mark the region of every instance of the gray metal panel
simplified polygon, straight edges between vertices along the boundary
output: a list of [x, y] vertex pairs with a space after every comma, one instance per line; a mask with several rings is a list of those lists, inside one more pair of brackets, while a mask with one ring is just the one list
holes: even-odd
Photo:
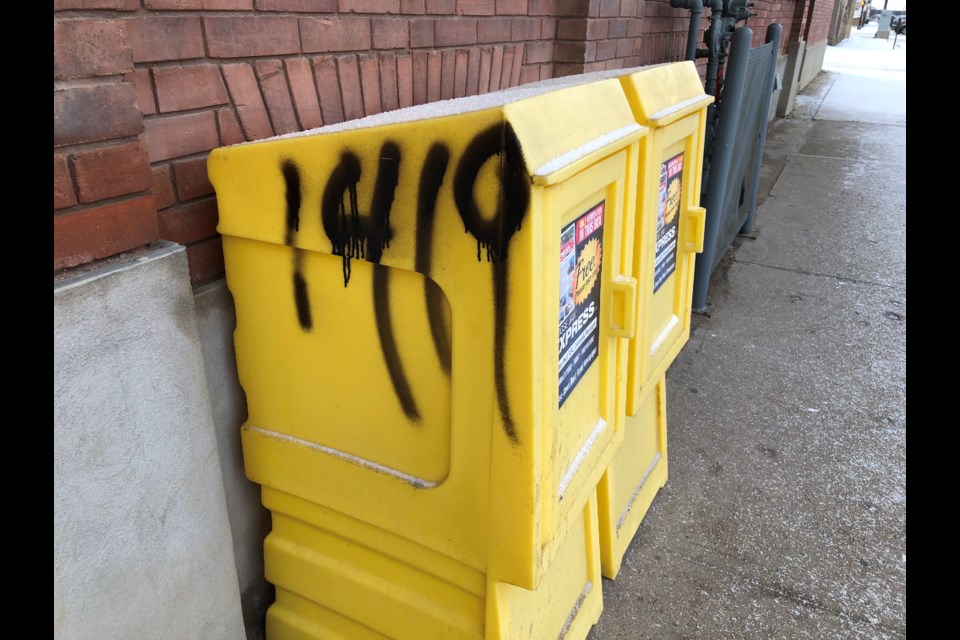
[[[711, 271], [715, 268], [749, 216], [753, 204], [750, 200], [753, 184], [757, 177], [750, 169], [756, 165], [756, 154], [762, 152], [759, 147], [762, 121], [766, 116], [765, 102], [769, 102], [770, 97], [766, 90], [769, 83], [770, 76], [774, 71], [773, 42], [751, 49], [747, 65], [740, 112], [735, 137], [730, 169], [724, 191], [720, 230], [716, 237]], [[727, 92], [727, 84], [722, 92]], [[721, 99], [721, 114], [723, 108]]]
[[[695, 311], [705, 310], [710, 276], [718, 260], [718, 255], [726, 251], [729, 241], [722, 243], [725, 211], [723, 206], [728, 179], [734, 161], [733, 155], [741, 112], [747, 66], [752, 38], [752, 31], [746, 26], [735, 30], [731, 39], [731, 51], [727, 65], [721, 100], [716, 111], [715, 137], [710, 138], [710, 112], [708, 111], [708, 136], [706, 141], [704, 179], [707, 184], [703, 203], [706, 213], [703, 251], [696, 256], [692, 306]], [[708, 150], [710, 159], [709, 166], [705, 163]]]

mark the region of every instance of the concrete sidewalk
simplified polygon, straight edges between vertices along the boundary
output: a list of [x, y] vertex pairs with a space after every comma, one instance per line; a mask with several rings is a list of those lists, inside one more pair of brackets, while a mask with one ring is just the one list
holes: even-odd
[[656, 498], [626, 556], [616, 581], [603, 580], [604, 613], [588, 637], [592, 640], [655, 638], [898, 638], [906, 636], [906, 453], [905, 449], [906, 319], [906, 38], [874, 39], [876, 25], [869, 25], [826, 53], [824, 70], [798, 98], [795, 113], [770, 125], [765, 152], [755, 239], [737, 239], [711, 279], [708, 316], [694, 316], [690, 341], [666, 374], [670, 481]]

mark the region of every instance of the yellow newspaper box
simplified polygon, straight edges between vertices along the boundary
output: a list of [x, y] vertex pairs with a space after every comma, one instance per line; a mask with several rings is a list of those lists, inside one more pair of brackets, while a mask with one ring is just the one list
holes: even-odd
[[666, 402], [666, 378], [661, 376], [652, 393], [647, 394], [637, 415], [626, 417], [626, 437], [613, 462], [598, 486], [598, 505], [600, 512], [600, 550], [602, 574], [611, 579], [615, 578], [620, 568], [625, 552], [658, 491], [666, 484], [668, 472]]
[[537, 589], [529, 590], [492, 579], [443, 555], [321, 507], [264, 486], [264, 504], [273, 511], [273, 529], [265, 544], [266, 578], [277, 585], [275, 602], [268, 611], [266, 624], [268, 640], [332, 638], [357, 639], [494, 639], [585, 638], [602, 613], [601, 569], [596, 500], [592, 495], [575, 519]]
[[598, 487], [603, 576], [615, 578], [624, 553], [658, 490], [665, 485], [667, 478], [666, 432], [664, 374], [688, 339], [690, 331], [695, 254], [702, 251], [705, 219], [704, 209], [699, 206], [706, 110], [714, 98], [704, 93], [696, 69], [690, 61], [640, 69], [619, 77], [637, 122], [651, 129], [644, 139], [641, 152], [646, 154], [638, 181], [637, 212], [633, 233], [632, 265], [627, 269], [638, 282], [638, 331], [629, 344], [626, 440]]
[[624, 436], [627, 344], [637, 324], [636, 278], [628, 269], [637, 177], [644, 174], [638, 142], [648, 131], [636, 123], [619, 81], [612, 79], [566, 88], [526, 88], [403, 110], [294, 135], [214, 150], [208, 172], [217, 193], [227, 279], [237, 309], [236, 347], [239, 377], [249, 403], [242, 438], [246, 474], [263, 487], [263, 502], [273, 512], [274, 528], [265, 543], [266, 574], [279, 594], [268, 615], [268, 632], [280, 637], [511, 638], [590, 628], [602, 606], [593, 546], [598, 534], [595, 489]]
[[651, 129], [645, 141], [644, 184], [638, 187], [637, 222], [634, 231], [634, 248], [631, 274], [638, 282], [638, 328], [629, 348], [627, 415], [636, 415], [646, 395], [654, 390], [655, 384], [689, 338], [695, 257], [703, 248], [705, 210], [699, 205], [707, 108], [714, 98], [705, 94], [694, 64], [690, 61], [649, 67], [621, 76], [620, 80], [637, 122]]

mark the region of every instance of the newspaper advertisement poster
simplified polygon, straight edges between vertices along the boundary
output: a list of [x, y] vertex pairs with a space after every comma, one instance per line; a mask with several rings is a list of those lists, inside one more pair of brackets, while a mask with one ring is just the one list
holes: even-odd
[[653, 290], [654, 294], [675, 270], [677, 250], [679, 216], [681, 205], [681, 192], [683, 172], [683, 152], [661, 163], [658, 206], [658, 218]]
[[562, 406], [584, 374], [598, 357], [601, 277], [603, 254], [603, 227], [605, 212], [605, 201], [601, 201], [561, 231], [560, 244], [559, 383], [559, 406]]

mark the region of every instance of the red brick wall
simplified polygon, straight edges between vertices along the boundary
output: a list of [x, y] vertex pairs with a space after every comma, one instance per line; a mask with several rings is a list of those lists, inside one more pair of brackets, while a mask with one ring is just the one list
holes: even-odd
[[809, 0], [811, 6], [809, 11], [812, 15], [808, 19], [807, 30], [805, 34], [805, 39], [808, 46], [815, 45], [823, 42], [828, 39], [833, 11], [836, 0]]
[[579, 2], [566, 2], [559, 0], [557, 4], [558, 22], [555, 49], [555, 64], [554, 75], [563, 76], [601, 70], [640, 65], [640, 44], [643, 31], [640, 18], [644, 3], [639, 0], [594, 0]]
[[[669, 7], [669, 0], [54, 0], [54, 272], [141, 247], [160, 238], [185, 244], [194, 283], [218, 276], [223, 269], [215, 196], [206, 175], [205, 161], [211, 148], [309, 128], [430, 101], [477, 94], [562, 75], [677, 60], [684, 56], [689, 11]], [[817, 4], [811, 22], [812, 33], [825, 40], [833, 0], [758, 1], [751, 24], [761, 42], [766, 22], [778, 20], [785, 24], [784, 43], [807, 25], [806, 13], [795, 11], [796, 2]], [[800, 27], [789, 30], [799, 15]]]
[[[640, 55], [640, 64], [653, 64], [683, 60], [685, 56], [690, 14], [688, 10], [671, 8], [668, 0], [648, 0], [641, 3], [642, 9], [640, 25], [643, 33]], [[698, 45], [702, 46], [703, 32], [710, 23], [703, 16], [709, 14], [709, 10], [705, 10], [701, 15]]]
[[751, 11], [754, 15], [747, 23], [753, 31], [753, 47], [763, 44], [765, 40], [767, 27], [771, 24], [778, 23], [782, 25], [781, 38], [781, 55], [786, 54], [788, 43], [797, 40], [797, 36], [800, 32], [794, 29], [793, 20], [796, 7], [798, 3], [797, 0], [775, 0], [767, 2], [757, 2]]
[[809, 23], [811, 4], [817, 0], [807, 0], [804, 2], [796, 2], [790, 30], [791, 37], [790, 41], [806, 40], [807, 31], [807, 27]]
[[135, 71], [134, 57], [129, 44], [127, 22], [120, 17], [139, 7], [137, 0], [55, 0], [54, 9], [95, 9], [104, 7], [112, 10], [70, 18], [71, 13], [64, 12], [64, 19], [54, 21], [54, 151], [55, 269], [84, 263], [151, 242], [160, 236], [151, 190], [151, 170], [146, 147], [142, 138], [145, 117], [137, 105], [137, 86], [123, 80]]

